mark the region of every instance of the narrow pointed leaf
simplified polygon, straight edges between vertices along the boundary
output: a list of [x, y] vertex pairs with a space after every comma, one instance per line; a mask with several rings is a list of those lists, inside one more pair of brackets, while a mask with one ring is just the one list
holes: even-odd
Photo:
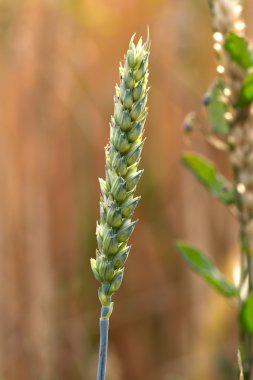
[[246, 106], [252, 102], [253, 100], [253, 73], [252, 73], [247, 76], [242, 85], [239, 95], [237, 103], [237, 107], [242, 107]]
[[203, 157], [197, 154], [188, 152], [182, 155], [182, 162], [186, 168], [188, 168], [201, 184], [205, 187], [219, 200], [225, 204], [230, 205], [235, 203], [235, 199], [234, 192], [231, 185], [229, 183], [221, 174], [219, 174], [215, 166], [211, 162], [207, 160]]
[[244, 69], [247, 69], [253, 66], [253, 52], [248, 43], [246, 39], [240, 36], [239, 36], [233, 32], [230, 32], [227, 36], [224, 43], [224, 47], [225, 49], [228, 53], [231, 59], [239, 65]]
[[218, 134], [225, 135], [230, 132], [230, 124], [225, 117], [225, 115], [228, 110], [227, 106], [222, 98], [224, 98], [223, 91], [223, 87], [220, 82], [215, 82], [210, 89], [204, 98], [204, 102], [207, 108], [208, 115], [212, 131]]
[[242, 305], [242, 306], [240, 314], [240, 322], [242, 330], [248, 333], [253, 334], [253, 293], [251, 293], [246, 300]]
[[194, 247], [189, 245], [184, 242], [178, 242], [176, 245], [177, 249], [182, 257], [191, 268], [198, 274], [209, 284], [225, 297], [231, 298], [239, 296], [239, 292], [237, 288], [228, 282], [228, 281], [213, 264], [208, 257], [207, 257], [200, 251]]

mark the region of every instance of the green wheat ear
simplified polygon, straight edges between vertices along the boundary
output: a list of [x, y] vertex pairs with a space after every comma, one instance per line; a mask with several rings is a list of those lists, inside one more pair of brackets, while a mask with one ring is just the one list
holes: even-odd
[[131, 247], [127, 244], [137, 222], [132, 220], [133, 214], [140, 198], [134, 196], [136, 187], [144, 170], [137, 170], [144, 142], [143, 138], [144, 126], [147, 115], [147, 101], [148, 63], [150, 43], [148, 35], [146, 42], [142, 44], [142, 37], [135, 46], [133, 36], [130, 41], [129, 48], [124, 59], [124, 65], [119, 67], [120, 81], [120, 86], [116, 86], [116, 93], [114, 99], [114, 114], [111, 119], [109, 144], [105, 147], [106, 169], [106, 180], [99, 179], [101, 192], [100, 211], [100, 220], [96, 232], [98, 247], [95, 259], [91, 258], [91, 267], [95, 277], [101, 284], [98, 294], [101, 305], [109, 307], [111, 313], [112, 309], [111, 295], [118, 290], [122, 281], [124, 270], [124, 265], [128, 257]]
[[91, 266], [94, 276], [101, 284], [98, 291], [98, 296], [102, 306], [100, 322], [100, 349], [98, 371], [98, 380], [105, 379], [106, 357], [107, 353], [109, 318], [112, 312], [113, 304], [111, 300], [112, 295], [118, 290], [122, 282], [125, 264], [131, 247], [127, 244], [137, 222], [132, 220], [133, 214], [140, 198], [134, 196], [136, 187], [144, 170], [138, 170], [141, 154], [144, 143], [143, 136], [145, 123], [147, 115], [147, 100], [148, 64], [150, 44], [148, 33], [146, 42], [142, 44], [142, 37], [135, 46], [134, 35], [130, 41], [129, 48], [124, 59], [124, 64], [119, 66], [120, 85], [116, 87], [116, 93], [114, 99], [114, 113], [111, 119], [109, 144], [105, 147], [106, 171], [105, 180], [99, 179], [101, 192], [100, 209], [100, 221], [97, 225], [96, 232], [98, 247], [95, 259], [91, 258]]

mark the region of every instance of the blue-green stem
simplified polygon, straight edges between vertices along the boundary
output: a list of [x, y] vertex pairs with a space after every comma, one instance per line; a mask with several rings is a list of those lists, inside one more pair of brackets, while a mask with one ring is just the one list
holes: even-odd
[[100, 339], [99, 358], [98, 365], [97, 380], [105, 380], [106, 376], [107, 353], [108, 349], [108, 339], [109, 325], [110, 307], [104, 306], [101, 307], [100, 328]]
[[[241, 257], [241, 268], [240, 266], [241, 278], [240, 288], [241, 290], [245, 282], [245, 276], [248, 276], [248, 283], [247, 296], [253, 292], [253, 271], [252, 262], [253, 252], [252, 241], [252, 237], [248, 231], [247, 226], [248, 221], [241, 217], [239, 221], [240, 223], [240, 239]], [[239, 344], [243, 370], [244, 380], [253, 380], [253, 338], [251, 334], [247, 333], [240, 329], [239, 336]], [[243, 211], [243, 205], [240, 196], [237, 195], [236, 201], [238, 210], [242, 215]], [[237, 170], [234, 167], [234, 174], [236, 186], [240, 183]], [[240, 294], [239, 305], [239, 309], [241, 309], [243, 302]]]

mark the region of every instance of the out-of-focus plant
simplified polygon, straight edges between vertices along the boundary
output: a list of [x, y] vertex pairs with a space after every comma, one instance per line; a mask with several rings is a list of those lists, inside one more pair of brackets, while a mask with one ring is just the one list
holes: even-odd
[[[244, 37], [245, 24], [242, 18], [242, 1], [236, 0], [209, 0], [213, 29], [214, 48], [217, 59], [217, 78], [208, 91], [203, 100], [206, 107], [209, 120], [209, 128], [200, 128], [208, 142], [218, 149], [225, 150], [229, 157], [233, 174], [233, 179], [231, 183], [220, 174], [214, 164], [199, 155], [189, 152], [183, 153], [182, 160], [185, 167], [190, 170], [197, 180], [219, 200], [232, 210], [239, 224], [240, 230], [239, 238], [241, 250], [240, 268], [240, 280], [235, 286], [227, 280], [204, 254], [194, 247], [184, 242], [177, 242], [177, 248], [184, 259], [202, 278], [224, 296], [228, 298], [234, 298], [238, 307], [239, 335], [239, 351], [242, 362], [244, 380], [253, 380], [253, 51], [248, 40]], [[188, 133], [194, 125], [201, 126], [192, 113], [186, 120], [185, 128]]]
[[109, 319], [113, 308], [111, 297], [121, 286], [124, 270], [124, 266], [129, 254], [130, 248], [128, 241], [137, 222], [132, 220], [133, 214], [140, 198], [134, 196], [135, 190], [144, 170], [138, 170], [142, 148], [144, 143], [143, 137], [144, 127], [147, 115], [147, 100], [148, 64], [150, 43], [148, 35], [146, 42], [142, 44], [142, 37], [135, 46], [133, 36], [130, 42], [128, 50], [124, 60], [124, 65], [119, 67], [120, 81], [120, 87], [116, 86], [116, 94], [114, 100], [114, 114], [111, 120], [109, 144], [105, 147], [106, 167], [106, 180], [99, 179], [101, 191], [100, 212], [100, 222], [97, 226], [96, 232], [98, 247], [96, 259], [91, 259], [91, 267], [95, 277], [101, 284], [97, 294], [101, 303], [100, 334], [100, 347], [97, 380], [104, 380], [106, 375], [106, 367], [108, 340]]

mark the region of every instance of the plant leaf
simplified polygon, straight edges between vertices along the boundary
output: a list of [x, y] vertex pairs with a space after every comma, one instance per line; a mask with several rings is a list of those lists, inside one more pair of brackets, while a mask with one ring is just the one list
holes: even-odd
[[246, 106], [253, 101], [253, 73], [252, 73], [247, 76], [242, 85], [239, 95], [237, 103], [237, 107], [242, 107]]
[[240, 314], [240, 322], [242, 330], [248, 333], [249, 333], [253, 334], [253, 293], [251, 293], [243, 303], [242, 306]]
[[245, 38], [239, 36], [233, 32], [230, 32], [227, 36], [225, 40], [224, 45], [225, 50], [229, 53], [231, 59], [238, 64], [244, 69], [247, 69], [253, 66], [253, 52]]
[[188, 265], [208, 283], [223, 295], [229, 298], [235, 297], [239, 297], [239, 291], [234, 285], [230, 284], [226, 278], [221, 274], [219, 270], [215, 268], [213, 264], [208, 257], [207, 257], [200, 251], [194, 247], [184, 242], [181, 241], [176, 244], [177, 249], [181, 255]]
[[207, 160], [203, 157], [199, 155], [194, 153], [187, 152], [182, 155], [182, 162], [186, 168], [188, 168], [201, 184], [205, 186], [215, 197], [225, 204], [230, 205], [235, 203], [235, 199], [234, 192], [232, 187], [229, 183], [223, 176], [218, 173], [216, 167], [211, 162]]
[[224, 97], [223, 92], [223, 85], [219, 82], [215, 82], [211, 87], [205, 96], [203, 101], [207, 108], [208, 115], [212, 131], [219, 134], [224, 135], [228, 134], [230, 131], [230, 123], [226, 120], [225, 115], [228, 110], [227, 106], [223, 100]]

